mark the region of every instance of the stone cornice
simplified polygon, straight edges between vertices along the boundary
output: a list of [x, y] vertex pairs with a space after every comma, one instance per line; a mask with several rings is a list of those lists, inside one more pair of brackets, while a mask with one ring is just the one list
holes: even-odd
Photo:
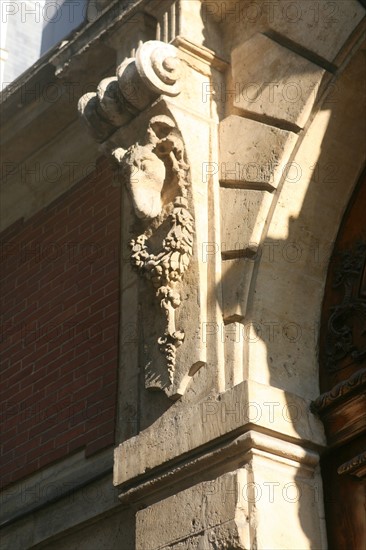
[[[76, 103], [81, 94], [90, 89], [90, 83], [98, 82], [109, 68], [115, 66], [116, 53], [112, 45], [98, 39], [99, 31], [107, 32], [109, 28], [122, 27], [128, 17], [132, 16], [139, 6], [148, 2], [144, 1], [126, 2], [125, 8], [120, 1], [113, 2], [93, 21], [84, 25], [70, 36], [66, 44], [57, 45], [5, 89], [1, 95], [1, 106], [3, 130], [1, 140], [3, 168], [1, 184], [2, 222], [1, 231], [20, 218], [27, 219], [59, 196], [83, 178], [82, 174], [90, 170], [97, 157], [96, 147], [84, 132], [77, 118]], [[56, 186], [43, 179], [42, 186], [29, 186], [25, 180], [38, 166], [42, 169], [52, 162], [59, 167], [61, 174]], [[69, 164], [76, 167], [71, 178], [67, 168]], [[55, 68], [59, 64], [65, 69], [55, 75]], [[60, 159], [55, 152], [56, 147], [63, 153]]]
[[56, 67], [56, 75], [60, 76], [71, 68], [76, 59], [88, 51], [93, 44], [98, 43], [105, 38], [108, 34], [113, 32], [121, 25], [122, 25], [146, 4], [150, 0], [139, 0], [129, 1], [113, 0], [101, 13], [97, 18], [89, 23], [57, 52], [52, 55], [49, 62]]
[[164, 469], [143, 476], [137, 479], [131, 484], [119, 487], [120, 491], [119, 498], [122, 504], [128, 506], [133, 505], [140, 508], [148, 505], [175, 492], [178, 485], [180, 490], [190, 486], [196, 481], [202, 481], [202, 471], [209, 480], [215, 476], [215, 472], [229, 472], [249, 462], [254, 455], [259, 454], [271, 455], [272, 460], [295, 465], [297, 468], [302, 465], [313, 470], [317, 465], [319, 460], [319, 454], [315, 451], [277, 438], [253, 429], [249, 429], [244, 433], [238, 436], [233, 435], [228, 439], [221, 439], [198, 455], [194, 455]]
[[62, 464], [58, 463], [47, 467], [28, 477], [26, 481], [22, 480], [13, 484], [10, 488], [3, 491], [1, 497], [3, 506], [0, 515], [0, 527], [2, 528], [50, 506], [60, 500], [90, 484], [111, 474], [113, 463], [113, 449], [110, 448], [101, 452], [97, 455], [86, 459], [83, 450], [63, 460]]
[[80, 72], [80, 59], [89, 52], [91, 47], [96, 43], [100, 46], [100, 42], [103, 37], [123, 24], [146, 4], [148, 4], [149, 0], [138, 0], [122, 2], [118, 0], [114, 0], [92, 21], [85, 24], [66, 40], [54, 47], [15, 80], [5, 90], [0, 92], [0, 104], [8, 118], [9, 108], [14, 103], [20, 103], [19, 95], [26, 85], [30, 87], [34, 81], [41, 84], [44, 80], [46, 84], [56, 77], [63, 78], [76, 60], [78, 60], [78, 68]]
[[[118, 446], [115, 450], [114, 484], [130, 486], [147, 472], [164, 470], [180, 457], [203, 454], [207, 448], [212, 448], [226, 440], [232, 439], [251, 430], [268, 434], [281, 440], [290, 442], [297, 446], [315, 450], [321, 450], [325, 442], [321, 424], [309, 411], [309, 403], [296, 395], [252, 381], [245, 381], [222, 394], [208, 397], [200, 402], [181, 408], [173, 407], [153, 425]], [[186, 435], [184, 439], [179, 436], [183, 430]]]
[[[174, 39], [173, 44], [180, 49], [182, 53], [186, 53], [191, 59], [191, 64], [195, 67], [193, 59], [199, 64], [198, 66], [200, 71], [205, 74], [211, 74], [211, 69], [212, 67], [216, 69], [220, 72], [224, 72], [229, 68], [230, 64], [228, 60], [224, 59], [218, 55], [212, 50], [204, 46], [191, 41], [182, 36], [179, 35]], [[204, 64], [210, 68], [205, 70], [204, 70], [202, 66]]]

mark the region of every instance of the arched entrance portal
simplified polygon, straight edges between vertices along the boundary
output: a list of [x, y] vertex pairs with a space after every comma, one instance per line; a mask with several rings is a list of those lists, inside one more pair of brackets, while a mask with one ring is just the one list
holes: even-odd
[[337, 237], [329, 266], [322, 311], [319, 354], [320, 364], [320, 388], [323, 394], [312, 404], [324, 423], [329, 447], [322, 460], [322, 470], [329, 548], [336, 549], [364, 548], [366, 543], [366, 214], [366, 169], [362, 175], [346, 211]]

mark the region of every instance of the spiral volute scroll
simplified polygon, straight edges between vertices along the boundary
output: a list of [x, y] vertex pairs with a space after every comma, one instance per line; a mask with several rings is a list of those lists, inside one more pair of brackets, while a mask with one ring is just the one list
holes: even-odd
[[139, 47], [136, 53], [136, 57], [126, 59], [117, 67], [116, 76], [103, 79], [99, 84], [96, 93], [87, 93], [80, 98], [78, 105], [79, 113], [87, 124], [95, 139], [99, 142], [105, 141], [116, 129], [127, 124], [140, 112], [146, 109], [161, 95], [166, 95], [172, 97], [177, 96], [180, 92], [180, 81], [181, 63], [178, 57], [176, 47], [154, 40], [146, 42]]
[[176, 96], [181, 92], [179, 79], [180, 75], [181, 63], [177, 56], [177, 51], [174, 46], [167, 44], [163, 44], [158, 41], [148, 41], [139, 48], [136, 53], [136, 64], [137, 70], [141, 78], [152, 91], [159, 95], [164, 94], [172, 97]]

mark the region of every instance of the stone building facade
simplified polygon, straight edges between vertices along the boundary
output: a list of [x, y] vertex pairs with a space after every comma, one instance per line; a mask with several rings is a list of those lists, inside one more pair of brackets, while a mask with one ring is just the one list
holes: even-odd
[[[366, 233], [362, 205], [365, 201], [365, 6], [359, 0], [275, 0], [142, 0], [89, 2], [87, 23], [3, 93], [2, 246], [3, 449], [2, 544], [7, 548], [159, 550], [361, 548], [366, 539], [365, 496], [365, 283]], [[344, 269], [332, 251], [346, 254]]]

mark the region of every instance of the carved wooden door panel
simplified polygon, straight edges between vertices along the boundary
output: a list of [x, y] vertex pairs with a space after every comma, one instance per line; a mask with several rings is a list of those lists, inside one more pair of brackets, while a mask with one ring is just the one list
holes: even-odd
[[329, 447], [322, 460], [322, 472], [324, 484], [324, 494], [329, 548], [333, 550], [348, 549], [360, 550], [366, 547], [366, 169], [354, 193], [343, 219], [334, 248], [329, 268], [323, 304], [319, 351], [320, 367], [320, 388], [323, 393], [313, 404], [314, 411], [318, 413], [324, 423]]

